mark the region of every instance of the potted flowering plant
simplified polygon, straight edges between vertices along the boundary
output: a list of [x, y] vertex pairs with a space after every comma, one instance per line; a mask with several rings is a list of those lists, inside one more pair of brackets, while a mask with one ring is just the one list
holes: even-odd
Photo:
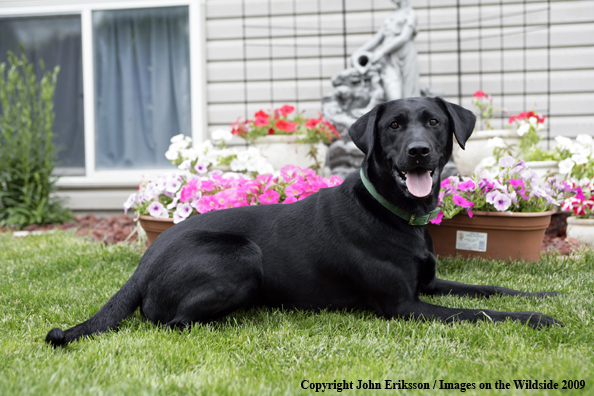
[[192, 216], [216, 210], [245, 206], [265, 204], [287, 204], [301, 200], [322, 188], [335, 186], [343, 182], [337, 175], [326, 178], [319, 177], [312, 169], [303, 169], [289, 164], [276, 173], [258, 174], [253, 180], [243, 174], [231, 173], [224, 174], [219, 169], [202, 174], [183, 172], [166, 175], [141, 183], [138, 192], [131, 195], [124, 205], [125, 211], [133, 209], [140, 218], [140, 222], [147, 234], [149, 246], [160, 233], [174, 225]]
[[549, 224], [553, 206], [558, 204], [563, 194], [573, 187], [552, 177], [543, 182], [534, 171], [527, 167], [523, 161], [516, 161], [511, 155], [499, 159], [499, 168], [463, 179], [453, 176], [442, 181], [440, 195], [440, 213], [430, 228], [437, 254], [448, 255], [462, 254], [466, 256], [505, 259], [513, 259], [523, 258], [530, 261], [538, 261], [544, 232]]
[[506, 149], [508, 154], [517, 155], [520, 142], [520, 137], [513, 131], [509, 129], [493, 129], [492, 122], [494, 112], [492, 96], [478, 89], [473, 96], [473, 103], [477, 109], [477, 120], [476, 129], [466, 143], [466, 149], [463, 150], [455, 144], [452, 156], [460, 174], [464, 176], [468, 176], [472, 175], [478, 164], [484, 159], [484, 148], [489, 147], [498, 148], [492, 143], [496, 142], [500, 146]]
[[593, 195], [594, 189], [594, 179], [590, 179], [588, 183], [582, 186], [574, 184], [575, 193], [568, 197], [564, 200], [561, 209], [573, 213], [567, 219], [567, 236], [578, 240], [583, 243], [594, 245], [594, 199]]
[[253, 119], [239, 120], [232, 124], [232, 133], [246, 140], [260, 149], [264, 156], [268, 158], [276, 168], [280, 168], [284, 165], [291, 164], [310, 168], [318, 172], [323, 168], [326, 154], [326, 145], [331, 143], [334, 138], [341, 138], [332, 124], [321, 116], [317, 118], [306, 118], [300, 113], [294, 114], [294, 106], [285, 105], [269, 112], [262, 110], [255, 113]]

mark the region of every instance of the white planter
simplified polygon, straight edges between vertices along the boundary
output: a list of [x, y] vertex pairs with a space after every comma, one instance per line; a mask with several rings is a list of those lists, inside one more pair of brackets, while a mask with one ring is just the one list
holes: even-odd
[[465, 176], [471, 176], [479, 163], [485, 158], [493, 155], [493, 147], [489, 147], [487, 143], [489, 139], [496, 137], [502, 138], [508, 146], [512, 147], [512, 155], [516, 158], [519, 152], [520, 138], [515, 130], [504, 129], [500, 130], [495, 130], [475, 131], [471, 136], [466, 143], [464, 151], [454, 142], [453, 158], [460, 175]]
[[[298, 135], [270, 135], [255, 140], [252, 145], [260, 150], [261, 154], [266, 157], [273, 166], [275, 170], [279, 170], [284, 166], [289, 164], [298, 166], [302, 168], [308, 168], [315, 164], [314, 159], [309, 156], [310, 144], [300, 144], [296, 142]], [[320, 142], [315, 145], [317, 149], [317, 158], [320, 165], [320, 172], [323, 170], [326, 158], [327, 146]]]
[[545, 179], [552, 176], [558, 176], [559, 172], [558, 161], [531, 161], [525, 162], [525, 165], [537, 173], [540, 178]]
[[567, 237], [570, 237], [576, 239], [582, 243], [594, 245], [594, 219], [579, 219], [575, 217], [571, 216], [567, 218], [567, 232], [566, 230]]

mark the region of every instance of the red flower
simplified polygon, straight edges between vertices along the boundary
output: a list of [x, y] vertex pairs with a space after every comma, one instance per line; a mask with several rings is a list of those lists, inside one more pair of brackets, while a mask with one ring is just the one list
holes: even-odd
[[254, 124], [256, 127], [265, 126], [269, 124], [269, 115], [261, 110], [255, 114], [255, 119]]
[[326, 120], [321, 118], [320, 120], [324, 126], [328, 128], [328, 139], [330, 140], [332, 136], [333, 135], [338, 138], [341, 138], [340, 134], [338, 133], [336, 129], [330, 122]]
[[283, 116], [286, 116], [294, 111], [294, 107], [289, 105], [285, 105], [278, 109]]
[[233, 128], [232, 127], [231, 133], [234, 135], [241, 136], [245, 134], [248, 130], [247, 126], [245, 125], [251, 122], [251, 120], [245, 120], [244, 122], [240, 122], [241, 117], [238, 117], [238, 118], [235, 122], [231, 124]]
[[273, 135], [275, 131], [274, 128], [269, 128], [268, 130], [268, 134], [271, 135]]
[[286, 131], [289, 126], [290, 128], [291, 123], [287, 121], [283, 120], [277, 120], [275, 124], [276, 128], [277, 128], [282, 131]]
[[286, 130], [288, 132], [296, 132], [296, 127], [300, 124], [297, 122], [289, 122], [287, 127]]
[[305, 126], [312, 129], [316, 127], [320, 121], [319, 119], [311, 118], [305, 124]]
[[544, 123], [545, 119], [545, 116], [543, 115], [538, 114], [533, 111], [529, 111], [531, 112], [522, 112], [512, 116], [508, 119], [510, 124], [514, 122], [515, 121], [522, 121], [526, 119], [529, 119], [533, 117], [537, 119], [537, 123]]
[[485, 93], [483, 91], [479, 90], [478, 90], [472, 95], [476, 98], [479, 99], [485, 96]]

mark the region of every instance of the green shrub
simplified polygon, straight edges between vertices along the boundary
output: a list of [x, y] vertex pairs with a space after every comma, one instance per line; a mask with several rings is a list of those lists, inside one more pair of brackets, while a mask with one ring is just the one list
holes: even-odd
[[43, 61], [39, 61], [43, 75], [39, 82], [36, 77], [33, 64], [29, 63], [23, 52], [20, 58], [8, 51], [8, 69], [6, 63], [0, 64], [0, 225], [18, 229], [34, 223], [40, 224], [64, 222], [71, 217], [69, 210], [62, 207], [62, 201], [49, 195], [56, 190], [56, 177], [51, 174], [56, 166], [56, 148], [52, 141], [52, 125], [54, 120], [53, 99], [59, 69], [57, 65], [52, 72], [46, 71]]

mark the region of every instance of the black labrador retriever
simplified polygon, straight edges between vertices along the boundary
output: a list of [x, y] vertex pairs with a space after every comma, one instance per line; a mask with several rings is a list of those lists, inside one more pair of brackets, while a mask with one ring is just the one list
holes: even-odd
[[535, 327], [560, 323], [548, 316], [532, 312], [501, 312], [489, 310], [448, 308], [423, 302], [418, 295], [489, 296], [495, 294], [530, 296], [544, 296], [556, 293], [528, 293], [501, 287], [468, 285], [436, 278], [436, 261], [431, 238], [425, 225], [436, 213], [441, 171], [451, 156], [454, 136], [462, 149], [473, 130], [476, 118], [470, 111], [438, 98], [409, 98], [381, 104], [359, 119], [350, 129], [352, 140], [366, 154], [361, 171], [353, 173], [340, 186], [323, 189], [301, 201], [287, 205], [251, 206], [212, 212], [193, 217], [164, 232], [146, 251], [136, 271], [121, 289], [90, 319], [68, 330], [52, 329], [45, 338], [48, 343], [59, 345], [113, 329], [140, 306], [142, 314], [154, 323], [175, 327], [183, 327], [193, 322], [209, 322], [241, 308], [260, 306], [289, 307], [304, 309], [368, 309], [385, 318], [439, 319], [444, 321], [519, 320]]

